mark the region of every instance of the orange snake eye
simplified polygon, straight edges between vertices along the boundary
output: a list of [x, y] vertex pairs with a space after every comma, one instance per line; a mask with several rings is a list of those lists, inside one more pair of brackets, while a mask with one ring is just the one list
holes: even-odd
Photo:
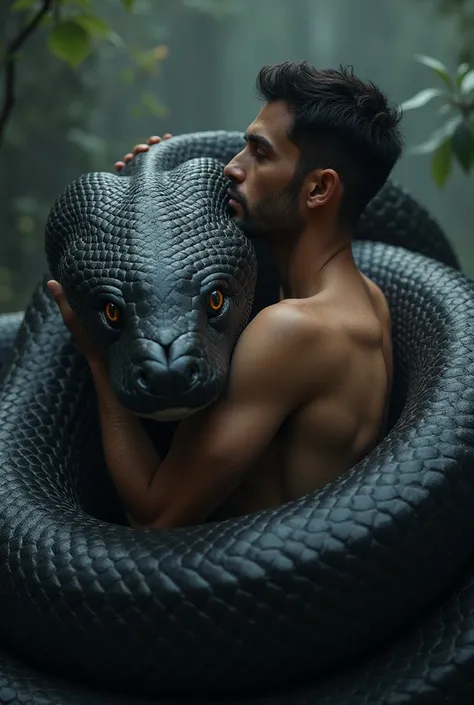
[[115, 304], [108, 302], [105, 307], [105, 314], [108, 321], [113, 324], [118, 324], [120, 317], [120, 310]]
[[224, 303], [224, 296], [221, 291], [217, 290], [213, 290], [209, 295], [208, 300], [208, 305], [210, 310], [215, 313], [219, 312], [222, 308]]

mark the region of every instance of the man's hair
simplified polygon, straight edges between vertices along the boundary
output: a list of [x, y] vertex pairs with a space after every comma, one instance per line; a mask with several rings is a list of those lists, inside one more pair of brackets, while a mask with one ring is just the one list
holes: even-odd
[[262, 67], [257, 78], [257, 91], [260, 98], [268, 102], [283, 101], [293, 116], [293, 121], [287, 137], [301, 150], [301, 157], [295, 175], [297, 179], [303, 179], [309, 171], [319, 168], [333, 168], [339, 175], [343, 188], [340, 213], [341, 222], [355, 224], [364, 208], [384, 184], [402, 152], [403, 140], [398, 128], [401, 114], [397, 107], [389, 105], [387, 98], [373, 82], [365, 82], [355, 76], [352, 67], [341, 66], [339, 70], [331, 69], [316, 69], [306, 61], [288, 62]]

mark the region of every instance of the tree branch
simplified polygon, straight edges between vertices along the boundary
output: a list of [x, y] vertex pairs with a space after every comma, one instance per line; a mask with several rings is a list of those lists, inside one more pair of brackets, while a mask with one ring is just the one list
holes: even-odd
[[16, 62], [17, 60], [16, 53], [34, 31], [41, 21], [51, 8], [53, 0], [42, 0], [42, 6], [16, 37], [7, 45], [4, 66], [5, 73], [4, 88], [4, 95], [3, 104], [0, 115], [0, 148], [4, 135], [5, 130], [15, 104], [15, 97]]

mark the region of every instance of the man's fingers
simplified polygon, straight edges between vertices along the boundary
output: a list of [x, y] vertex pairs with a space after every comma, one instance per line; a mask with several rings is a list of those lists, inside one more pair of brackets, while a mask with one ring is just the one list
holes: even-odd
[[167, 140], [171, 138], [173, 134], [169, 133], [164, 133], [163, 137], [157, 136], [155, 135], [148, 138], [147, 143], [149, 145], [156, 144], [162, 141], [163, 140]]
[[114, 165], [117, 172], [121, 171], [125, 166], [135, 155], [139, 153], [148, 151], [149, 147], [152, 145], [160, 143], [163, 140], [167, 140], [172, 137], [172, 133], [165, 133], [162, 139], [160, 136], [154, 135], [149, 137], [146, 143], [140, 143], [134, 146], [133, 150], [124, 156], [123, 160], [117, 161]]
[[149, 147], [149, 145], [147, 144], [138, 144], [134, 146], [132, 154], [135, 155], [141, 152], [145, 152], [148, 151]]
[[51, 280], [47, 282], [47, 286], [60, 311], [64, 323], [75, 339], [79, 340], [82, 334], [80, 327], [78, 325], [76, 317], [71, 307], [70, 306], [62, 286], [56, 280]]
[[47, 281], [47, 286], [52, 296], [59, 308], [64, 321], [69, 328], [74, 319], [74, 315], [65, 295], [63, 288], [58, 282], [54, 280]]
[[64, 291], [61, 285], [55, 280], [49, 280], [47, 283], [47, 287], [56, 303], [57, 303], [60, 307], [65, 297], [64, 295]]
[[47, 286], [60, 311], [64, 323], [78, 346], [79, 350], [84, 354], [93, 372], [105, 370], [105, 364], [100, 355], [100, 353], [85, 331], [68, 303], [64, 290], [58, 282], [54, 280], [47, 281]]

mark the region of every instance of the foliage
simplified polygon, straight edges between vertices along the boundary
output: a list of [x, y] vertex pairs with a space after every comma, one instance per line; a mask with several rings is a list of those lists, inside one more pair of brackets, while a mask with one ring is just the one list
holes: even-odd
[[[51, 53], [57, 58], [76, 68], [90, 55], [95, 45], [99, 42], [108, 41], [120, 43], [120, 37], [114, 33], [108, 23], [94, 11], [94, 0], [13, 0], [10, 9], [11, 14], [21, 13], [25, 19], [17, 34], [6, 44], [0, 64], [4, 71], [4, 91], [3, 104], [0, 116], [0, 144], [13, 111], [16, 99], [16, 83], [17, 75], [16, 66], [21, 56], [20, 50], [34, 32], [43, 28], [47, 33], [47, 44]], [[121, 0], [122, 5], [129, 13], [133, 8], [137, 0]]]
[[[15, 103], [15, 70], [21, 47], [37, 28], [45, 28], [48, 34], [47, 44], [51, 53], [57, 58], [76, 69], [90, 56], [94, 48], [101, 42], [107, 41], [123, 49], [125, 45], [120, 36], [111, 27], [108, 22], [93, 9], [99, 4], [97, 0], [13, 0], [10, 13], [21, 13], [26, 16], [26, 22], [17, 35], [7, 45], [0, 57], [1, 61], [0, 66], [5, 68], [5, 79], [4, 102], [0, 116], [0, 144]], [[152, 71], [169, 55], [166, 45], [158, 45], [147, 51], [130, 51], [131, 66], [125, 75], [125, 80], [133, 80], [141, 71]], [[236, 0], [182, 0], [183, 6], [210, 14], [219, 19], [235, 13], [237, 9]], [[164, 107], [156, 97], [149, 93], [143, 93], [141, 107], [135, 109], [139, 116], [144, 111], [156, 116], [162, 116], [166, 113]], [[120, 0], [123, 7], [130, 13], [135, 7], [138, 0]]]
[[[92, 12], [93, 6], [92, 0], [56, 0], [50, 4], [48, 12], [42, 21], [42, 25], [49, 28], [48, 37], [48, 45], [52, 53], [58, 58], [76, 68], [91, 53], [94, 41], [111, 38], [112, 31], [107, 22]], [[39, 12], [44, 2], [39, 4], [37, 0], [15, 0], [11, 9], [12, 12], [18, 11]], [[135, 0], [122, 0], [122, 4], [129, 12], [133, 7]]]
[[[171, 51], [173, 35], [183, 26], [189, 26], [199, 14], [204, 22], [206, 13], [211, 24], [236, 9], [231, 0], [196, 0], [192, 7], [187, 0], [23, 0], [0, 0], [0, 80], [4, 85], [3, 94], [0, 87], [0, 206], [2, 210], [2, 236], [0, 240], [0, 312], [24, 308], [45, 265], [43, 238], [44, 224], [54, 199], [78, 173], [111, 170], [114, 161], [152, 129], [158, 133], [169, 129], [170, 118], [166, 95], [170, 88], [170, 72], [163, 71]], [[187, 60], [177, 57], [180, 67]]]
[[[436, 9], [441, 15], [450, 18], [454, 21], [456, 36], [456, 46], [457, 56], [460, 63], [467, 62], [474, 63], [474, 0], [434, 0]], [[433, 0], [428, 0], [432, 4]], [[427, 0], [420, 0], [426, 2]]]
[[404, 112], [424, 107], [433, 100], [440, 99], [441, 104], [437, 111], [443, 118], [444, 122], [430, 137], [426, 142], [412, 149], [412, 153], [421, 154], [431, 154], [431, 170], [433, 178], [438, 186], [443, 186], [451, 173], [454, 159], [458, 163], [465, 173], [469, 173], [474, 166], [474, 71], [466, 61], [459, 65], [452, 75], [446, 66], [436, 59], [419, 54], [416, 59], [432, 71], [442, 86], [425, 88], [400, 105]]

